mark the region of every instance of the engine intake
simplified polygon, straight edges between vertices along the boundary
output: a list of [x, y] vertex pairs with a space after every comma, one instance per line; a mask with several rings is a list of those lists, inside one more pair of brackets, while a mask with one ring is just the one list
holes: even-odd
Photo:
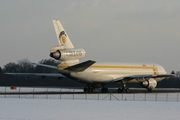
[[84, 49], [65, 49], [61, 50], [58, 50], [54, 52], [52, 52], [50, 53], [50, 57], [55, 58], [53, 59], [64, 61], [68, 60], [72, 60], [79, 59], [85, 57], [86, 52], [85, 51]]
[[61, 53], [58, 49], [56, 52], [50, 53], [50, 57], [55, 58], [57, 60], [59, 60], [61, 57]]

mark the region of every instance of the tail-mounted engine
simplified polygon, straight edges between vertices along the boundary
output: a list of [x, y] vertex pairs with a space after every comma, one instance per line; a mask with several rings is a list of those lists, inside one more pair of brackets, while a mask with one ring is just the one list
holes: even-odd
[[84, 58], [86, 53], [84, 49], [59, 49], [55, 51], [51, 51], [50, 53], [50, 57], [51, 57], [57, 60], [63, 61], [74, 60], [82, 58]]
[[151, 78], [148, 80], [140, 83], [141, 86], [147, 88], [148, 89], [152, 89], [156, 87], [157, 85], [157, 81], [155, 79]]

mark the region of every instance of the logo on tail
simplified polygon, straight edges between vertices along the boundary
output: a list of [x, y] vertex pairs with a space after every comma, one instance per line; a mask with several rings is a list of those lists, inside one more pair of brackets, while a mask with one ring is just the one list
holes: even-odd
[[61, 43], [63, 46], [66, 42], [66, 36], [65, 31], [61, 31], [63, 32], [60, 32], [59, 37]]

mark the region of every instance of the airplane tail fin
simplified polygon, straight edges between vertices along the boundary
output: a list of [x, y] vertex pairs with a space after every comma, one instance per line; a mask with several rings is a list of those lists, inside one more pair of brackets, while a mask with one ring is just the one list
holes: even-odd
[[53, 20], [53, 24], [55, 29], [56, 34], [59, 44], [59, 45], [51, 47], [50, 50], [50, 57], [55, 58], [53, 59], [60, 60], [61, 62], [61, 64], [77, 64], [79, 61], [79, 59], [84, 58], [86, 53], [84, 49], [80, 48], [81, 49], [75, 49], [72, 43], [63, 27], [59, 20]]
[[74, 47], [67, 34], [59, 20], [53, 20], [53, 23], [55, 30], [59, 45], [64, 47], [65, 49], [69, 49], [74, 48]]

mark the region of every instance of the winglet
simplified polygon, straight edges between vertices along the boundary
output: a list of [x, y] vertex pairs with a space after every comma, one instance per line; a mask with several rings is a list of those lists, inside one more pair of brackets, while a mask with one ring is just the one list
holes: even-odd
[[69, 67], [64, 70], [67, 70], [75, 72], [81, 72], [85, 70], [97, 61], [88, 60], [88, 61], [83, 62]]

